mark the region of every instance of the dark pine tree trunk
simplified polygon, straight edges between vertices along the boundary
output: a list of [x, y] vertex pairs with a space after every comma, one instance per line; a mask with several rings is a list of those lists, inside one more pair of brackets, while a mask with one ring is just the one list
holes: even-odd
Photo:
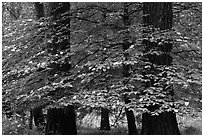
[[48, 135], [57, 135], [55, 134], [62, 135], [75, 135], [77, 134], [76, 125], [76, 116], [74, 108], [75, 107], [71, 105], [63, 108], [52, 108], [48, 110], [47, 118], [47, 122], [45, 134]]
[[[149, 33], [153, 32], [155, 28], [159, 28], [161, 30], [170, 30], [172, 27], [172, 20], [173, 16], [172, 7], [172, 3], [167, 3], [159, 2], [161, 3], [153, 2], [151, 3], [143, 3], [143, 15], [144, 13], [143, 19], [144, 27], [150, 26], [154, 28], [150, 30], [144, 30], [144, 36]], [[173, 111], [167, 112], [164, 111], [157, 116], [158, 115], [152, 115], [148, 113], [144, 113], [142, 116], [142, 129], [141, 134], [146, 135], [178, 135], [180, 134], [176, 118], [176, 114]], [[145, 57], [147, 60], [153, 64], [158, 65], [163, 65], [168, 66], [172, 64], [172, 60], [173, 60], [169, 53], [171, 52], [172, 46], [172, 42], [167, 43], [160, 45], [156, 42], [152, 42], [148, 40], [143, 40], [143, 42], [145, 46], [145, 50], [146, 54]], [[157, 50], [162, 52], [159, 55], [151, 53], [150, 50], [154, 48], [157, 47]], [[153, 74], [157, 73], [158, 70], [152, 66], [153, 67], [151, 72], [143, 72], [146, 74]], [[158, 108], [158, 106], [154, 105], [148, 107], [149, 111], [153, 111]], [[146, 83], [146, 88], [151, 87], [149, 86], [154, 86], [154, 80], [151, 80], [150, 83]], [[173, 94], [173, 88], [171, 87], [172, 89], [168, 93], [171, 97]], [[165, 92], [167, 93], [168, 92], [164, 90], [161, 92]], [[171, 41], [170, 38], [169, 41]], [[164, 77], [166, 77], [165, 74]], [[173, 98], [172, 101], [173, 103]]]
[[[125, 110], [127, 119], [128, 127], [128, 131], [129, 135], [133, 135], [138, 134], [137, 128], [136, 127], [134, 114], [132, 110], [128, 110], [127, 107]], [[129, 43], [129, 31], [126, 31], [125, 35], [124, 33], [124, 38], [122, 48], [123, 48], [124, 56], [124, 57], [127, 62], [129, 58], [129, 54], [124, 52], [131, 46], [131, 43]], [[128, 28], [130, 26], [129, 15], [128, 7], [129, 7], [128, 3], [124, 3], [124, 8], [123, 23], [126, 28]], [[123, 82], [124, 85], [128, 84], [128, 78], [130, 75], [129, 71], [130, 65], [128, 64], [123, 64], [123, 76], [125, 79]], [[131, 102], [128, 96], [124, 96], [125, 104], [127, 104]], [[128, 89], [123, 92], [129, 92], [130, 90]]]
[[36, 15], [37, 20], [41, 18], [42, 17], [44, 17], [44, 7], [42, 2], [36, 2], [34, 3], [35, 7]]
[[109, 117], [109, 110], [105, 108], [101, 108], [101, 121], [100, 130], [110, 130]]
[[[48, 44], [48, 52], [54, 55], [57, 54], [59, 55], [60, 52], [64, 52], [66, 53], [70, 51], [70, 15], [69, 17], [70, 4], [69, 2], [65, 2], [61, 3], [56, 2], [54, 3], [49, 3], [48, 8], [48, 14], [51, 18], [50, 23], [51, 36], [53, 39], [52, 38], [52, 43]], [[47, 119], [46, 129], [45, 134], [50, 134], [69, 135], [73, 135], [77, 134], [76, 123], [76, 117], [75, 113], [74, 106], [70, 105], [69, 106], [65, 106], [60, 108], [52, 108], [48, 110]], [[55, 73], [61, 74], [61, 72], [65, 72], [68, 74], [71, 67], [70, 61], [70, 57], [66, 57], [66, 58], [63, 63], [56, 63], [54, 62], [51, 66], [52, 68], [51, 75], [57, 74]]]

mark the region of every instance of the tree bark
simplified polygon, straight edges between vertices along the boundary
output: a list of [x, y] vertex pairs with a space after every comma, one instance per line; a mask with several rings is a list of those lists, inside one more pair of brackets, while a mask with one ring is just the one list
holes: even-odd
[[[107, 108], [103, 108], [102, 106], [101, 111], [101, 117], [100, 130], [110, 130], [109, 114], [109, 110]], [[104, 10], [102, 13], [102, 23], [105, 23], [106, 19], [106, 13]], [[105, 52], [102, 51], [102, 60], [104, 61], [107, 59], [104, 58]], [[106, 79], [105, 78], [103, 82], [106, 83]], [[107, 85], [106, 89], [109, 90]], [[103, 86], [105, 86], [104, 84]]]
[[30, 111], [30, 115], [29, 126], [31, 130], [33, 126], [33, 124], [38, 128], [41, 130], [42, 130], [42, 129], [45, 124], [45, 119], [42, 109], [43, 106], [36, 106], [38, 107], [31, 108]]
[[172, 112], [164, 112], [157, 116], [152, 116], [151, 114], [145, 113], [142, 116], [142, 129], [141, 134], [144, 135], [178, 135], [180, 134], [176, 120], [176, 114]]
[[[129, 135], [138, 135], [139, 134], [137, 130], [136, 124], [135, 123], [135, 119], [133, 111], [126, 108], [125, 107], [125, 111], [128, 124], [128, 131]], [[126, 97], [125, 104], [131, 103], [129, 102], [131, 101], [127, 98]]]
[[44, 17], [44, 6], [42, 2], [36, 2], [34, 3], [35, 7], [36, 15], [37, 20], [38, 20], [42, 17]]
[[[128, 127], [128, 131], [129, 135], [133, 135], [138, 134], [137, 128], [136, 127], [134, 114], [132, 110], [128, 110], [127, 107], [125, 110], [127, 119]], [[129, 54], [125, 52], [131, 45], [129, 42], [129, 32], [127, 29], [126, 32], [124, 35], [123, 44], [122, 46], [124, 54], [124, 57], [126, 61], [129, 59]], [[128, 28], [130, 26], [129, 15], [128, 7], [128, 3], [124, 3], [124, 8], [123, 23], [126, 28]], [[128, 78], [130, 75], [129, 71], [130, 67], [130, 65], [128, 64], [123, 64], [123, 76], [125, 79], [123, 82], [124, 85], [128, 84]], [[124, 101], [125, 99], [125, 104], [127, 104], [131, 102], [128, 96], [126, 95], [125, 94]], [[128, 89], [126, 90], [123, 91], [125, 92], [129, 92], [130, 90]]]
[[[144, 27], [148, 27], [150, 26], [153, 28], [150, 30], [145, 30], [143, 34], [147, 34], [155, 31], [155, 28], [159, 28], [161, 30], [170, 30], [172, 27], [173, 12], [172, 11], [172, 3], [165, 3], [161, 2], [159, 3], [154, 2], [150, 3], [143, 3], [143, 19]], [[180, 134], [176, 118], [176, 114], [172, 111], [168, 112], [162, 112], [158, 114], [160, 115], [152, 115], [148, 113], [144, 113], [142, 116], [142, 129], [141, 134], [150, 135], [176, 135]], [[145, 51], [146, 55], [144, 57], [151, 63], [157, 65], [171, 65], [173, 60], [169, 53], [171, 52], [172, 46], [172, 42], [168, 42], [161, 45], [158, 44], [158, 42], [152, 42], [149, 40], [143, 40], [143, 43], [145, 47]], [[159, 108], [161, 106], [157, 105], [152, 105], [148, 107], [147, 107], [149, 111], [153, 111]], [[162, 53], [158, 55], [150, 52], [150, 50], [156, 47], [157, 47], [159, 52], [160, 50]], [[143, 72], [146, 74], [151, 74], [155, 75], [156, 74], [158, 70], [152, 66], [153, 67], [151, 72]], [[154, 80], [150, 80], [150, 82], [146, 84], [146, 88], [154, 86]], [[168, 94], [171, 96], [173, 95], [173, 87]], [[164, 90], [163, 90], [163, 92], [168, 92]], [[172, 101], [173, 103], [173, 98]]]
[[109, 110], [105, 108], [101, 108], [101, 121], [100, 130], [110, 130], [109, 117]]
[[[55, 54], [61, 51], [62, 50], [70, 50], [70, 14], [68, 13], [70, 9], [70, 3], [68, 2], [61, 2], [63, 3], [57, 2], [53, 2], [48, 4], [48, 16], [51, 17], [50, 22], [50, 29], [52, 29], [52, 34], [54, 35], [52, 44], [49, 44], [49, 51], [50, 53]], [[66, 36], [68, 37], [64, 37], [62, 41], [61, 36]], [[62, 16], [60, 16], [64, 14], [67, 14], [63, 16], [63, 19]], [[58, 31], [61, 31], [59, 35], [57, 34], [59, 33]], [[62, 30], [59, 29], [62, 28], [64, 29], [60, 29]], [[66, 27], [64, 28], [62, 27]]]
[[[62, 52], [66, 53], [70, 51], [70, 15], [69, 17], [70, 4], [69, 2], [65, 2], [61, 3], [56, 2], [54, 3], [49, 3], [48, 6], [48, 13], [47, 15], [51, 17], [50, 23], [50, 27], [51, 33], [52, 43], [48, 44], [48, 52], [54, 55], [58, 54], [59, 56], [60, 52]], [[69, 135], [73, 135], [77, 134], [75, 113], [74, 106], [70, 105], [70, 106], [58, 108], [52, 108], [48, 110], [47, 119], [46, 129], [45, 134], [52, 134]], [[67, 72], [67, 75], [71, 67], [70, 61], [70, 57], [66, 57], [63, 61], [63, 63], [58, 63], [57, 61], [52, 64], [51, 65], [52, 70], [50, 73], [51, 75], [55, 75], [56, 73], [61, 74], [61, 72]]]
[[44, 123], [44, 116], [42, 110], [42, 108], [41, 107], [37, 107], [37, 108], [32, 109], [33, 116], [35, 125], [38, 127]]
[[48, 110], [47, 119], [46, 129], [45, 134], [48, 135], [75, 135], [77, 134], [76, 125], [76, 116], [74, 108], [75, 107], [71, 105], [63, 108], [52, 108]]
[[35, 125], [35, 126], [39, 127], [43, 125], [44, 125], [45, 122], [43, 112], [41, 107], [38, 107], [34, 108], [31, 110], [32, 112]]

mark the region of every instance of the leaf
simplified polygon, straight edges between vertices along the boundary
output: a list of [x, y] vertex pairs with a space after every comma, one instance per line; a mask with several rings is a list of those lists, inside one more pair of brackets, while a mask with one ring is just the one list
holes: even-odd
[[74, 101], [77, 97], [75, 96], [73, 96]]

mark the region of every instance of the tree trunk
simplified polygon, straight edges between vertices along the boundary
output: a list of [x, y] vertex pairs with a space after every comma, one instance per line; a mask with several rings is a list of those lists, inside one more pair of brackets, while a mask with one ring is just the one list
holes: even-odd
[[44, 115], [42, 110], [42, 106], [37, 106], [39, 107], [32, 108], [30, 111], [30, 122], [29, 125], [31, 130], [33, 125], [33, 121], [34, 121], [34, 125], [40, 129], [43, 128], [44, 124], [45, 126], [45, 120]]
[[[60, 54], [58, 53], [62, 50], [70, 50], [70, 14], [67, 12], [69, 12], [70, 8], [70, 3], [68, 2], [61, 2], [63, 3], [57, 2], [52, 2], [48, 4], [48, 16], [51, 17], [50, 22], [50, 27], [53, 39], [52, 41], [53, 42], [48, 45], [48, 52], [54, 54]], [[69, 70], [70, 66], [69, 62], [70, 58], [68, 58], [68, 60], [67, 64], [63, 64], [66, 66], [57, 66], [59, 71], [64, 71], [64, 69]], [[66, 13], [67, 13], [62, 19], [62, 16], [60, 16], [64, 14]], [[63, 39], [62, 41], [62, 37], [63, 35]], [[58, 32], [61, 31], [60, 33]], [[55, 21], [55, 25], [54, 23]], [[61, 29], [62, 28], [64, 29]]]
[[44, 116], [42, 110], [42, 108], [41, 107], [37, 107], [33, 109], [32, 110], [33, 116], [35, 125], [38, 127], [43, 124], [44, 124], [45, 120], [44, 122]]
[[109, 117], [109, 110], [105, 108], [101, 108], [101, 121], [100, 130], [110, 130]]
[[[142, 116], [142, 129], [141, 134], [150, 135], [176, 135], [180, 134], [179, 131], [175, 112], [172, 111], [168, 112], [164, 112], [166, 111], [162, 112], [157, 115], [152, 115], [148, 113], [144, 113]], [[153, 2], [151, 3], [144, 3], [143, 6], [143, 19], [144, 27], [150, 26], [153, 28], [150, 30], [145, 30], [143, 34], [147, 34], [152, 32], [156, 29], [154, 28], [158, 28], [161, 30], [167, 30], [172, 28], [172, 20], [173, 16], [172, 7], [172, 3], [165, 3], [161, 2], [159, 3]], [[152, 42], [149, 40], [143, 40], [143, 43], [145, 47], [145, 51], [146, 53], [145, 58], [151, 63], [157, 65], [171, 65], [173, 60], [169, 53], [171, 52], [172, 46], [172, 42], [168, 42], [161, 45], [158, 44], [158, 42]], [[152, 105], [148, 107], [147, 107], [151, 112], [159, 108], [161, 106], [157, 105]], [[157, 55], [150, 52], [150, 50], [156, 47], [157, 47], [159, 52], [161, 50], [161, 54]], [[155, 86], [154, 86], [155, 80], [150, 80], [150, 82], [146, 84], [146, 88], [150, 87], [157, 87]], [[146, 74], [151, 74], [155, 75], [156, 74], [158, 70], [152, 66], [153, 67], [151, 72], [143, 72]], [[173, 88], [171, 85], [171, 90], [167, 91], [163, 90], [165, 89], [164, 87], [162, 92], [164, 92], [171, 96], [173, 95]], [[173, 103], [173, 98], [172, 101]]]
[[[138, 133], [137, 129], [136, 127], [134, 114], [132, 110], [128, 110], [127, 107], [125, 110], [127, 119], [128, 127], [128, 131], [129, 135], [139, 134]], [[128, 29], [124, 35], [124, 38], [122, 48], [123, 48], [124, 56], [124, 57], [127, 62], [129, 58], [129, 54], [124, 52], [132, 45], [129, 42], [129, 32]], [[126, 28], [128, 28], [130, 26], [129, 15], [128, 6], [129, 8], [128, 3], [124, 3], [124, 8], [123, 23]], [[130, 75], [129, 71], [130, 65], [128, 64], [123, 64], [123, 76], [125, 79], [123, 82], [124, 85], [128, 84], [128, 80], [127, 80]], [[128, 96], [126, 95], [125, 94], [124, 101], [125, 99], [125, 104], [127, 104], [131, 102]], [[129, 92], [130, 90], [128, 89], [123, 92]]]
[[126, 115], [128, 123], [128, 131], [129, 135], [137, 135], [138, 134], [137, 127], [136, 127], [134, 114], [132, 110], [127, 110], [129, 109], [125, 108]]
[[42, 17], [44, 17], [44, 7], [42, 2], [36, 2], [34, 3], [35, 7], [36, 15], [37, 20], [41, 18]]
[[[51, 33], [52, 43], [48, 44], [48, 52], [54, 55], [58, 54], [58, 56], [62, 52], [66, 53], [70, 51], [70, 15], [69, 17], [70, 4], [69, 2], [65, 2], [61, 3], [56, 2], [54, 3], [49, 3], [48, 8], [48, 17], [49, 15], [51, 19], [50, 22], [50, 27]], [[74, 106], [71, 105], [67, 107], [55, 108], [53, 108], [48, 110], [47, 119], [46, 129], [45, 134], [53, 134], [68, 135], [72, 134], [73, 135], [77, 134], [76, 123], [76, 118], [75, 113]], [[51, 65], [52, 71], [51, 70], [51, 75], [55, 75], [57, 72], [59, 75], [63, 72], [65, 72], [68, 74], [71, 67], [70, 61], [70, 57], [68, 56], [69, 57], [66, 56], [62, 63], [55, 62]]]
[[146, 135], [178, 135], [180, 134], [179, 131], [176, 118], [176, 114], [172, 112], [164, 112], [157, 116], [152, 116], [151, 114], [145, 113], [143, 114], [142, 119], [142, 130], [141, 134]]
[[47, 122], [45, 134], [48, 135], [75, 135], [77, 134], [76, 125], [76, 115], [74, 110], [74, 106], [71, 105], [63, 108], [52, 108], [48, 110], [47, 118]]
[[[100, 122], [101, 126], [100, 124], [100, 130], [110, 130], [109, 114], [109, 110], [106, 108], [101, 108], [101, 124]], [[106, 13], [104, 10], [102, 13], [102, 23], [105, 23], [106, 19]], [[102, 60], [104, 61], [107, 59], [104, 58], [105, 52], [102, 51]], [[106, 83], [106, 79], [104, 79], [103, 82]], [[107, 85], [106, 89], [109, 91], [109, 89]], [[103, 86], [105, 86], [104, 84]]]

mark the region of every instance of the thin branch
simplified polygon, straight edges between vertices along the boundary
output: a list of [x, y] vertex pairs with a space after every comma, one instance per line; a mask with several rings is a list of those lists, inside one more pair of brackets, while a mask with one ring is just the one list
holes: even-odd
[[112, 126], [116, 126], [115, 125], [117, 122], [121, 114], [124, 107], [123, 105], [122, 108], [121, 108], [119, 113], [115, 121]]
[[142, 6], [138, 7], [136, 10], [132, 10], [130, 13], [129, 11], [129, 16], [137, 12], [143, 11], [142, 10]]
[[79, 17], [73, 17], [79, 20], [82, 20], [87, 21], [93, 23], [99, 24], [101, 22], [90, 20], [85, 18]]
[[199, 50], [195, 50], [191, 49], [193, 50], [181, 50], [176, 52], [172, 52], [172, 54], [176, 54], [186, 52], [196, 52], [194, 53], [199, 54], [198, 51]]
[[7, 7], [6, 10], [7, 8], [7, 12], [8, 10], [10, 14], [16, 19], [18, 19], [18, 18], [12, 10]]
[[99, 49], [97, 50], [91, 54], [89, 54], [84, 57], [80, 60], [74, 65], [73, 66], [71, 69], [75, 68], [76, 66], [84, 60], [91, 56], [92, 55], [96, 54], [99, 50], [100, 51]]

